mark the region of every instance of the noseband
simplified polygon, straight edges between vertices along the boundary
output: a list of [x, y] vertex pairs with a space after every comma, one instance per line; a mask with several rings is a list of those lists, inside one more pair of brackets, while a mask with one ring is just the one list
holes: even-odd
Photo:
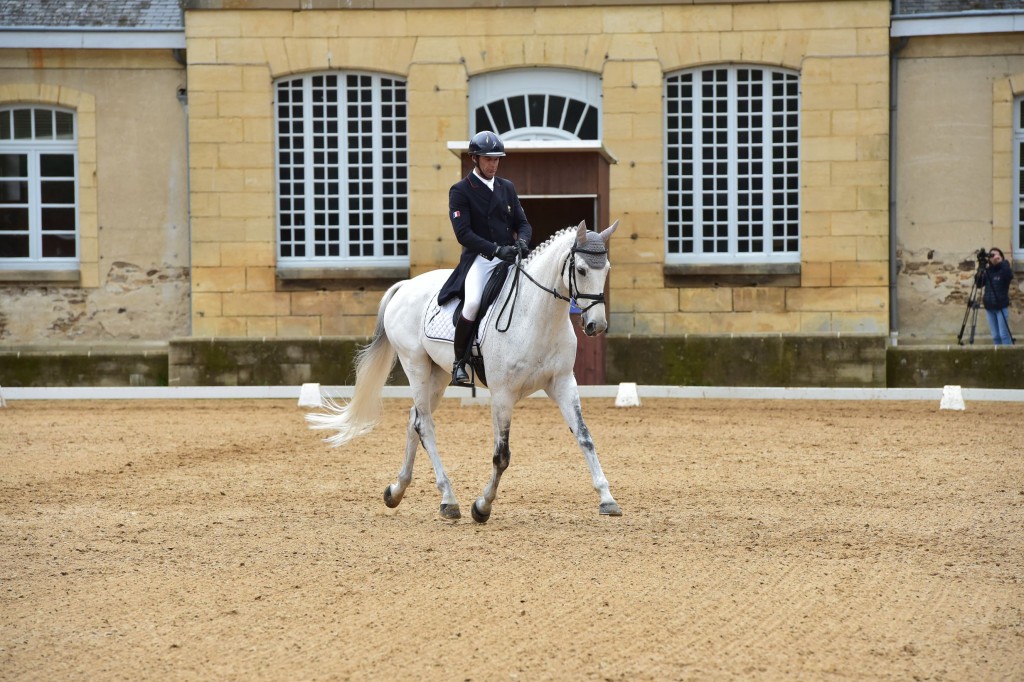
[[[592, 255], [603, 255], [607, 256], [607, 250], [598, 250], [579, 249], [573, 246], [569, 255], [563, 263], [562, 272], [564, 277], [565, 268], [569, 267], [569, 298], [565, 298], [553, 291], [551, 292], [557, 297], [570, 301], [570, 305], [574, 300], [582, 313], [597, 305], [606, 303], [603, 291], [597, 294], [586, 294], [580, 293], [576, 281], [575, 253], [580, 253]], [[579, 303], [580, 299], [592, 301], [589, 306], [583, 307]]]

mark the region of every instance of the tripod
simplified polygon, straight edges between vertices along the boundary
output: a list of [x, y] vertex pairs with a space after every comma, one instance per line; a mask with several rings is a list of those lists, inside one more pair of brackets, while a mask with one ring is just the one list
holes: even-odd
[[[971, 290], [967, 302], [967, 307], [959, 333], [957, 337], [959, 345], [964, 345], [963, 338], [969, 319], [970, 325], [969, 345], [974, 345], [978, 311], [981, 307], [979, 300], [981, 291], [988, 283], [987, 266], [983, 263], [979, 263], [978, 269], [973, 277]], [[1007, 315], [1007, 309], [1003, 308], [1000, 312], [1003, 317], [1004, 323], [1009, 331]], [[1010, 344], [1015, 344], [1016, 340], [1010, 331]], [[983, 281], [981, 285], [977, 284], [979, 280]]]
[[1012, 331], [1009, 330], [1009, 324], [1008, 320], [1007, 313], [1008, 308], [1004, 308], [1000, 311], [1005, 325], [1010, 338], [1011, 345], [1016, 345], [1016, 338], [1013, 336]]
[[979, 278], [983, 279], [987, 279], [987, 273], [984, 269], [985, 265], [979, 262], [979, 266], [972, 279], [972, 286], [968, 297], [967, 304], [962, 324], [957, 339], [959, 345], [964, 345], [963, 338], [969, 320], [970, 318], [970, 327], [969, 344], [974, 345], [978, 313], [981, 304], [978, 300], [980, 296], [980, 291], [984, 286], [984, 282], [980, 288], [978, 282]]

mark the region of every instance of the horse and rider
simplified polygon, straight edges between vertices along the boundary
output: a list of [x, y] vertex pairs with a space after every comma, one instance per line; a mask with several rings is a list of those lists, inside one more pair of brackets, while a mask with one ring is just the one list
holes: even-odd
[[454, 298], [462, 298], [462, 310], [454, 332], [455, 359], [452, 374], [452, 384], [460, 386], [471, 385], [466, 365], [485, 286], [493, 271], [503, 263], [514, 263], [517, 257], [525, 258], [528, 254], [532, 231], [513, 184], [506, 179], [497, 177], [498, 162], [505, 154], [504, 144], [496, 133], [482, 130], [471, 138], [468, 152], [475, 167], [467, 176], [452, 186], [449, 192], [449, 215], [456, 238], [463, 248], [459, 263], [441, 289], [437, 301], [441, 305]]
[[[515, 269], [498, 284], [505, 314], [480, 342], [481, 355], [485, 357], [494, 437], [492, 477], [470, 508], [474, 520], [483, 524], [490, 516], [501, 476], [511, 462], [510, 436], [513, 408], [521, 399], [542, 390], [557, 404], [586, 461], [602, 515], [622, 515], [599, 462], [593, 438], [585, 422], [574, 372], [577, 341], [569, 315], [571, 301], [580, 304], [581, 328], [590, 337], [607, 331], [608, 323], [604, 292], [610, 268], [608, 245], [619, 221], [599, 232], [589, 231], [584, 221], [561, 230], [535, 248], [527, 261], [532, 230], [511, 182], [495, 176], [500, 158], [504, 156], [504, 145], [494, 132], [484, 131], [474, 136], [469, 147], [474, 164], [472, 172], [450, 189], [450, 219], [463, 252], [456, 270], [432, 270], [393, 285], [382, 297], [372, 340], [356, 354], [356, 383], [351, 400], [341, 406], [328, 399], [323, 412], [306, 415], [311, 427], [335, 432], [325, 440], [338, 447], [372, 430], [380, 417], [382, 392], [397, 358], [401, 360], [413, 397], [406, 437], [405, 458], [396, 480], [384, 488], [385, 505], [397, 507], [411, 482], [416, 451], [422, 446], [430, 459], [441, 498], [440, 515], [447, 519], [461, 518], [459, 502], [440, 458], [433, 415], [451, 382], [468, 383], [466, 363], [474, 329], [481, 319], [481, 300], [491, 271], [507, 262]], [[463, 307], [452, 340], [428, 333], [428, 319], [434, 320], [444, 302], [461, 297]]]

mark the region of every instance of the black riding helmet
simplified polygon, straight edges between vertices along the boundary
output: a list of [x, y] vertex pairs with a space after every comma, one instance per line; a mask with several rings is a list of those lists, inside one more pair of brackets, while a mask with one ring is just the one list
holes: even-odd
[[485, 130], [480, 132], [473, 136], [469, 143], [469, 156], [505, 157], [504, 145], [500, 138], [494, 132]]

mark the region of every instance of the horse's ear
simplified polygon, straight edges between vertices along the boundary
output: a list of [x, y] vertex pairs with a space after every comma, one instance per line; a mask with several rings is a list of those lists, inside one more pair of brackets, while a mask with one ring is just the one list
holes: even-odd
[[600, 235], [606, 245], [617, 228], [619, 224], [619, 220], [616, 220], [612, 225], [601, 232]]
[[586, 245], [587, 237], [587, 229], [585, 220], [582, 220], [577, 227], [577, 234], [576, 241], [578, 246], [582, 248]]

